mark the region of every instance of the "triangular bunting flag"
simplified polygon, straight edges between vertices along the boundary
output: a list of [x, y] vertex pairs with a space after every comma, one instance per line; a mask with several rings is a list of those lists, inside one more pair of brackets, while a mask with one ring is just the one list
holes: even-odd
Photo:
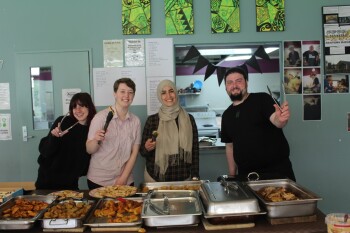
[[199, 57], [195, 66], [195, 70], [194, 68], [193, 74], [195, 73], [202, 68], [208, 65], [209, 63], [209, 62], [206, 58], [201, 55], [199, 55]]
[[256, 70], [257, 71], [261, 73], [263, 72], [261, 70], [259, 64], [255, 56], [254, 55], [244, 63], [250, 66]]
[[226, 67], [217, 67], [217, 77], [219, 86], [220, 86], [224, 78], [224, 76], [226, 72]]
[[199, 51], [193, 46], [192, 45], [188, 52], [184, 58], [182, 62], [183, 63], [196, 57], [200, 55]]
[[270, 58], [268, 54], [266, 52], [263, 46], [259, 46], [257, 50], [255, 51], [254, 55], [259, 57], [263, 59], [270, 60]]
[[207, 65], [207, 68], [205, 74], [204, 81], [213, 74], [217, 67], [214, 65], [210, 63]]

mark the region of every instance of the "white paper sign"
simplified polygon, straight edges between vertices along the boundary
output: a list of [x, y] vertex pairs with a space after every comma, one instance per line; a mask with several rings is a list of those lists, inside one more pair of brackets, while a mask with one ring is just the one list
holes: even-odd
[[125, 62], [126, 66], [145, 66], [145, 60], [144, 43], [144, 39], [126, 39], [125, 42]]
[[12, 140], [11, 123], [11, 114], [0, 114], [0, 140]]
[[173, 81], [173, 77], [148, 77], [147, 80], [147, 114], [150, 115], [154, 114], [158, 112], [161, 105], [161, 104], [158, 99], [157, 94], [157, 87], [160, 82], [165, 79], [168, 79]]
[[10, 108], [10, 96], [9, 83], [0, 83], [0, 110], [9, 110]]
[[106, 106], [113, 105], [115, 101], [113, 93], [113, 88], [114, 82], [118, 79], [125, 77], [132, 79], [136, 85], [136, 93], [132, 105], [146, 105], [146, 88], [145, 67], [115, 67], [113, 68], [94, 68], [93, 71], [94, 100], [95, 106]]
[[123, 65], [123, 40], [103, 40], [103, 51], [104, 63], [104, 67], [122, 67]]
[[73, 89], [62, 89], [62, 113], [64, 114], [68, 113], [69, 109], [70, 100], [71, 100], [74, 95], [75, 94], [81, 92], [81, 89], [77, 88]]
[[173, 42], [172, 38], [157, 38], [153, 39], [145, 39], [146, 57], [146, 77], [169, 77], [174, 76], [174, 49]]

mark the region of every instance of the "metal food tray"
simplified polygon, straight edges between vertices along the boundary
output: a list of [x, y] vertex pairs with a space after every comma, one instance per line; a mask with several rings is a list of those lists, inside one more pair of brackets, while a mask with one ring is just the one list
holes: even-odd
[[[189, 225], [194, 225], [199, 223], [202, 210], [198, 194], [198, 192], [193, 190], [154, 190], [152, 195], [149, 200], [145, 200], [142, 211], [141, 216], [144, 220], [146, 226], [157, 227], [184, 226]], [[165, 197], [166, 195], [168, 202], [168, 214], [161, 214], [156, 211], [152, 207], [153, 204], [158, 209], [164, 209]], [[150, 200], [152, 204], [148, 202]]]
[[[139, 188], [138, 194], [146, 195], [148, 190], [185, 190], [189, 190], [188, 188], [186, 189], [186, 186], [192, 187], [193, 186], [197, 186], [199, 191], [200, 185], [201, 185], [203, 181], [199, 180], [200, 181], [183, 181], [163, 182], [154, 182], [142, 183]], [[165, 187], [169, 187], [173, 189], [162, 189]], [[146, 189], [147, 189], [147, 191], [143, 190]], [[183, 188], [183, 189], [180, 188], [184, 187]]]
[[[83, 216], [79, 218], [42, 218], [41, 226], [46, 229], [59, 229], [74, 228], [78, 228], [83, 226], [83, 222], [87, 217], [93, 208], [93, 206], [95, 202], [94, 200], [74, 200], [76, 199], [72, 200], [76, 203], [80, 203], [82, 202], [91, 205], [87, 213]], [[67, 202], [70, 200], [63, 200], [51, 206], [52, 207], [55, 205], [61, 204], [65, 202]], [[46, 210], [49, 211], [49, 209]]]
[[40, 211], [37, 215], [32, 218], [3, 218], [2, 216], [2, 212], [6, 209], [10, 208], [15, 205], [15, 201], [18, 199], [24, 199], [32, 201], [36, 200], [37, 201], [42, 201], [48, 203], [49, 205], [48, 207], [55, 201], [57, 197], [56, 196], [48, 195], [21, 195], [23, 196], [18, 196], [11, 199], [4, 203], [0, 206], [0, 229], [3, 230], [10, 230], [29, 229], [33, 227], [36, 220], [38, 220], [46, 210], [47, 208]]
[[240, 182], [207, 182], [202, 184], [200, 191], [200, 196], [202, 200], [204, 217], [207, 218], [234, 216], [242, 216], [255, 215], [266, 214], [266, 212], [261, 212], [258, 201], [254, 194], [245, 186]]
[[[127, 223], [109, 223], [107, 217], [95, 217], [94, 214], [95, 210], [98, 209], [102, 208], [103, 204], [108, 200], [115, 200], [113, 201], [117, 202], [119, 201], [117, 199], [109, 198], [103, 198], [98, 201], [98, 202], [93, 209], [89, 214], [84, 225], [97, 228], [110, 227], [126, 227], [137, 226], [142, 224], [142, 219], [141, 217], [139, 221]], [[123, 199], [136, 201], [141, 202], [143, 203], [143, 199], [140, 197], [136, 197], [132, 198], [123, 198]]]
[[[322, 200], [319, 196], [310, 191], [293, 181], [289, 179], [277, 179], [273, 180], [267, 180], [253, 181], [245, 182], [251, 190], [252, 190], [259, 200], [265, 207], [269, 218], [295, 217], [300, 216], [309, 216], [315, 214], [317, 205], [317, 201]], [[296, 200], [275, 202], [265, 200], [261, 195], [256, 192], [261, 189], [268, 186], [277, 187], [283, 187], [285, 188], [297, 196], [300, 199]]]

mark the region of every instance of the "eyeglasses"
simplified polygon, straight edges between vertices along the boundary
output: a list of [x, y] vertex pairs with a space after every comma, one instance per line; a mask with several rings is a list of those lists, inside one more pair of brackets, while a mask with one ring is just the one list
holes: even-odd
[[59, 135], [60, 135], [63, 133], [61, 132], [68, 131], [73, 128], [73, 127], [79, 123], [79, 121], [78, 121], [71, 126], [64, 130], [62, 130], [61, 126], [65, 118], [70, 115], [69, 112], [61, 119], [60, 123], [60, 127], [59, 125], [60, 129]]

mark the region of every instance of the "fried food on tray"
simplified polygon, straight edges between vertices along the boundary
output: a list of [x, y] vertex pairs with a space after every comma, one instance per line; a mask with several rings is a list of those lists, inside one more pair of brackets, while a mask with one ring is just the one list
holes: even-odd
[[32, 218], [36, 216], [41, 210], [45, 209], [48, 205], [48, 203], [42, 201], [32, 200], [22, 199], [19, 199], [15, 200], [15, 206], [14, 204], [11, 208], [5, 209], [2, 213], [2, 217], [7, 218]]
[[83, 197], [83, 193], [82, 192], [80, 193], [75, 191], [69, 190], [63, 190], [55, 192], [48, 194], [51, 195], [58, 196], [58, 200], [61, 200], [69, 198], [80, 199], [84, 198]]
[[142, 202], [140, 202], [132, 200], [124, 199], [126, 200], [116, 202], [112, 200], [108, 200], [104, 202], [102, 208], [98, 209], [95, 210], [94, 215], [97, 217], [105, 217], [109, 218], [107, 223], [127, 223], [139, 221], [141, 218]]
[[108, 197], [113, 198], [122, 197], [126, 197], [134, 195], [136, 192], [137, 188], [133, 186], [119, 185], [115, 185], [117, 186], [108, 186], [102, 187], [95, 189], [91, 190], [89, 194], [94, 197], [99, 198]]
[[54, 219], [61, 218], [81, 218], [85, 216], [90, 208], [91, 208], [91, 204], [86, 203], [82, 202], [76, 202], [73, 200], [68, 200], [68, 201], [60, 203], [49, 208], [47, 212], [44, 213], [44, 218], [47, 219], [51, 219], [56, 218]]
[[261, 195], [265, 200], [275, 202], [285, 201], [298, 200], [299, 198], [293, 193], [287, 190], [286, 188], [282, 187], [277, 187], [270, 186], [262, 188], [256, 192]]

